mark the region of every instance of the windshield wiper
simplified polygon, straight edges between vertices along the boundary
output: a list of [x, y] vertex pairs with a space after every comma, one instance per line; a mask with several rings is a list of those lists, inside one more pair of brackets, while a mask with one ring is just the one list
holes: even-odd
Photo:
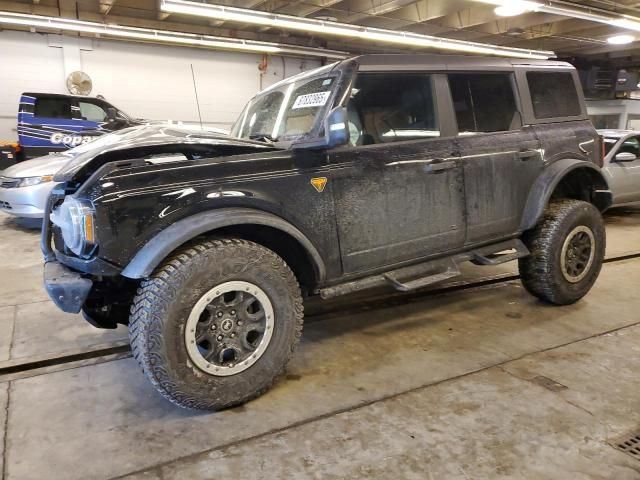
[[253, 140], [264, 141], [262, 142], [272, 143], [276, 142], [276, 139], [271, 136], [270, 134], [262, 133], [259, 133], [255, 134], [249, 135], [249, 139]]

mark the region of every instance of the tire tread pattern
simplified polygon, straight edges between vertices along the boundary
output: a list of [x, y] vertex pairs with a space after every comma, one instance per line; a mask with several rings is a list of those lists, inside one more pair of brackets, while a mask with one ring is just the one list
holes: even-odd
[[595, 259], [592, 271], [586, 278], [586, 291], [577, 298], [568, 296], [563, 292], [562, 283], [566, 282], [558, 276], [560, 268], [554, 258], [557, 248], [561, 248], [563, 239], [559, 238], [559, 232], [561, 228], [578, 209], [585, 208], [591, 214], [597, 215], [601, 219], [599, 211], [588, 202], [570, 199], [554, 200], [548, 206], [543, 216], [535, 227], [523, 235], [523, 241], [530, 251], [530, 255], [519, 260], [519, 269], [522, 283], [526, 290], [533, 295], [549, 303], [560, 305], [574, 303], [591, 287], [601, 268], [602, 260]]
[[[304, 312], [300, 288], [295, 276], [286, 263], [275, 253], [256, 243], [239, 239], [224, 238], [226, 239], [201, 240], [183, 248], [172, 255], [156, 269], [148, 279], [143, 280], [138, 289], [131, 307], [129, 329], [129, 336], [133, 355], [146, 376], [161, 395], [179, 406], [195, 409], [218, 409], [225, 408], [248, 401], [261, 395], [271, 387], [283, 373], [300, 339], [302, 331]], [[240, 246], [254, 253], [250, 261], [268, 262], [285, 280], [294, 303], [295, 319], [295, 338], [289, 349], [286, 360], [273, 375], [270, 382], [265, 386], [254, 391], [249, 395], [236, 400], [214, 405], [210, 401], [197, 398], [183, 391], [169, 373], [162, 338], [171, 302], [177, 298], [180, 281], [184, 279], [184, 274], [199, 257], [214, 249], [231, 249]]]

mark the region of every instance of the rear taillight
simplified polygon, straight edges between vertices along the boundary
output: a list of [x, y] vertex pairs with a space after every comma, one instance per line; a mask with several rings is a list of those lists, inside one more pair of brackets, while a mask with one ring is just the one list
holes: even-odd
[[598, 137], [600, 144], [600, 154], [597, 160], [600, 167], [603, 167], [604, 163], [604, 158], [606, 153], [605, 150], [605, 144], [604, 139], [602, 136], [598, 136]]

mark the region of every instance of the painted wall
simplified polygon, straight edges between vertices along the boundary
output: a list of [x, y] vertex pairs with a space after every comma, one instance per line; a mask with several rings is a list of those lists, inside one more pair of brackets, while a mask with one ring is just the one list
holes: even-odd
[[640, 100], [626, 99], [611, 99], [609, 100], [587, 100], [586, 103], [588, 112], [597, 128], [601, 128], [603, 126], [598, 124], [597, 117], [611, 116], [610, 123], [616, 123], [613, 117], [617, 116], [617, 125], [610, 124], [607, 128], [627, 129], [640, 130]]
[[20, 93], [27, 91], [37, 91], [55, 93], [66, 93], [66, 75], [75, 69], [88, 73], [93, 82], [92, 96], [101, 94], [109, 101], [132, 116], [156, 120], [198, 122], [198, 115], [191, 69], [193, 64], [203, 123], [228, 129], [248, 99], [258, 91], [286, 77], [320, 65], [316, 60], [269, 56], [267, 71], [261, 76], [258, 66], [262, 59], [261, 55], [146, 44], [45, 34], [9, 31], [1, 31], [0, 37], [0, 140], [16, 139], [16, 118]]

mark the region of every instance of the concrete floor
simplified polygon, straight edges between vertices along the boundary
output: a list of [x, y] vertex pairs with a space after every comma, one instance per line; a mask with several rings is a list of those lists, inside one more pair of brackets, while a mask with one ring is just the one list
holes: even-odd
[[[309, 302], [306, 309], [314, 317], [306, 324], [303, 339], [285, 379], [266, 395], [242, 407], [212, 414], [177, 409], [156, 394], [131, 358], [0, 383], [0, 434], [3, 440], [2, 470], [7, 479], [102, 479], [128, 475], [140, 479], [219, 478], [448, 478], [639, 478], [640, 462], [606, 443], [623, 434], [640, 429], [640, 376], [640, 289], [640, 259], [607, 264], [593, 291], [579, 304], [561, 308], [544, 306], [525, 293], [518, 282], [402, 302], [390, 307], [322, 315], [323, 311], [365, 300], [360, 296], [327, 304]], [[6, 216], [0, 219], [0, 362], [93, 347], [126, 339], [126, 330], [98, 331], [76, 316], [62, 314], [51, 305], [42, 289], [37, 232], [25, 229]], [[640, 209], [629, 208], [608, 214], [608, 256], [640, 250]], [[514, 263], [497, 268], [467, 267], [465, 278], [513, 272]]]

